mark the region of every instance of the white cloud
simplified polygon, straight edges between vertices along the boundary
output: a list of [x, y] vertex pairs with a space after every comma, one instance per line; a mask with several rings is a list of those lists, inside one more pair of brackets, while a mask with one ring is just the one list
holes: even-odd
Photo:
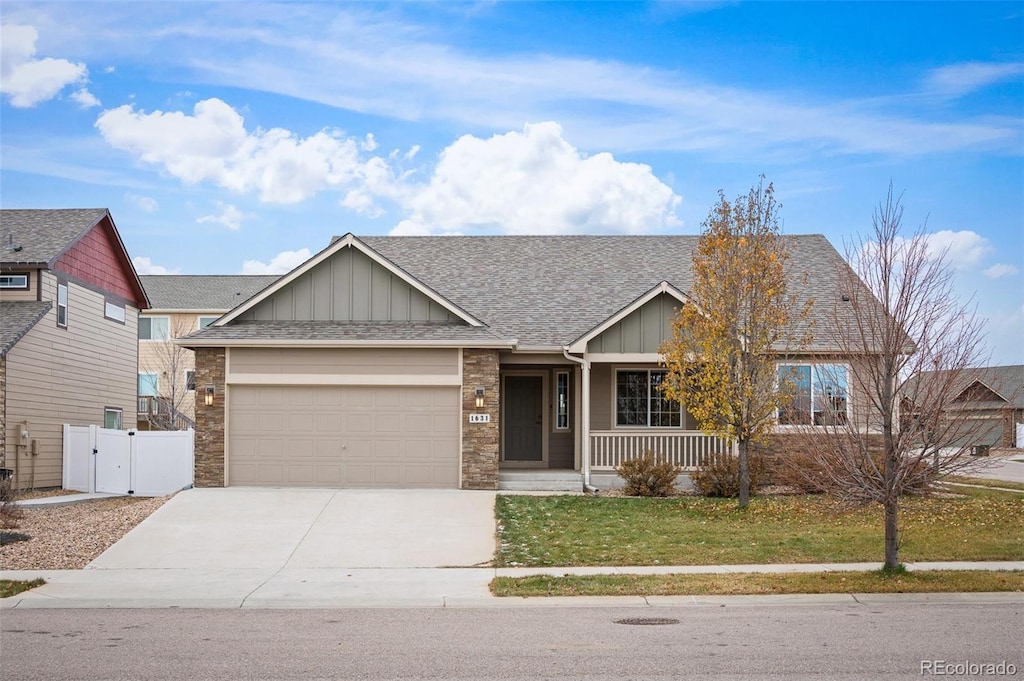
[[965, 269], [978, 264], [984, 256], [991, 252], [992, 248], [988, 240], [973, 231], [967, 230], [958, 231], [942, 230], [927, 235], [929, 251], [934, 257], [945, 252], [950, 264], [957, 269]]
[[171, 269], [158, 265], [154, 264], [150, 258], [145, 256], [137, 256], [132, 258], [132, 262], [136, 271], [140, 275], [172, 275], [180, 273], [178, 269]]
[[391, 232], [397, 234], [452, 233], [479, 228], [517, 234], [601, 232], [641, 233], [661, 230], [680, 224], [673, 211], [681, 199], [654, 175], [649, 166], [616, 161], [608, 152], [587, 156], [565, 140], [557, 122], [526, 125], [523, 132], [511, 132], [484, 140], [467, 134], [444, 150], [428, 184], [413, 188], [401, 198], [410, 215]]
[[336, 130], [323, 130], [304, 139], [283, 128], [246, 130], [243, 118], [233, 107], [216, 98], [197, 102], [192, 113], [155, 111], [147, 114], [128, 105], [104, 111], [95, 123], [107, 143], [118, 149], [129, 152], [145, 163], [155, 165], [188, 184], [210, 182], [237, 193], [257, 192], [262, 201], [272, 203], [297, 203], [328, 189], [343, 191], [363, 185], [379, 172], [372, 157], [364, 162], [360, 152], [368, 139], [346, 137]]
[[233, 205], [217, 201], [217, 206], [221, 213], [204, 216], [197, 219], [197, 223], [218, 223], [233, 231], [239, 230], [243, 220], [250, 217], [238, 209]]
[[129, 193], [124, 196], [125, 201], [134, 205], [146, 213], [152, 213], [159, 209], [159, 205], [157, 201], [150, 197], [133, 193]]
[[85, 88], [81, 88], [70, 95], [71, 99], [78, 103], [81, 108], [86, 109], [101, 106], [101, 101]]
[[938, 94], [952, 97], [961, 96], [1003, 81], [1019, 79], [1024, 75], [1024, 62], [993, 63], [977, 62], [967, 62], [934, 69], [928, 73], [925, 84], [927, 89]]
[[1018, 268], [1010, 264], [998, 263], [982, 271], [985, 276], [991, 279], [996, 279], [1008, 276], [1012, 276], [1018, 273]]
[[[65, 59], [45, 58], [35, 59], [38, 34], [34, 27], [26, 25], [8, 24], [0, 27], [0, 91], [9, 98], [11, 105], [20, 108], [29, 108], [53, 98], [68, 85], [86, 83], [88, 70], [84, 64], [71, 62]], [[71, 96], [81, 105], [92, 96], [83, 88]]]
[[255, 260], [244, 260], [241, 274], [283, 274], [290, 271], [310, 258], [311, 254], [307, 247], [296, 251], [284, 251], [275, 256], [268, 264]]

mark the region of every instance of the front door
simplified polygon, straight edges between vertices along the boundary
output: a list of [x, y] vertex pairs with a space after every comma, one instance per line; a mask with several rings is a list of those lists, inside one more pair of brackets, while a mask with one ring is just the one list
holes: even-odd
[[542, 375], [506, 375], [503, 392], [504, 416], [502, 424], [504, 433], [503, 461], [516, 464], [542, 464], [544, 460], [543, 443], [543, 396], [544, 380]]

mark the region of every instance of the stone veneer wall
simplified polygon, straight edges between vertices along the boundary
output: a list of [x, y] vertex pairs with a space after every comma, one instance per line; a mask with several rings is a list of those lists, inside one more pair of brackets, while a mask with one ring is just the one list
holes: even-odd
[[[496, 490], [498, 485], [500, 384], [499, 377], [499, 354], [497, 350], [463, 349], [462, 405], [462, 456], [461, 487], [465, 489]], [[490, 415], [490, 422], [485, 424], [469, 424], [469, 413], [485, 413]], [[476, 408], [476, 388], [485, 388], [484, 407]]]
[[[194, 487], [225, 487], [225, 349], [221, 348], [198, 348], [195, 352], [196, 377], [195, 440], [195, 460]], [[216, 392], [213, 405], [205, 406], [205, 389], [206, 385], [214, 385]]]

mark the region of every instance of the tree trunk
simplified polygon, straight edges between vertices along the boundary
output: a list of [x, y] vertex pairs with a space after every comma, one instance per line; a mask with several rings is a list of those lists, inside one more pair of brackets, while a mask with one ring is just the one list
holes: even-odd
[[744, 440], [737, 441], [739, 473], [739, 508], [745, 508], [748, 506], [750, 494], [750, 478], [748, 452], [748, 443]]
[[885, 560], [884, 569], [891, 570], [897, 569], [900, 565], [899, 556], [898, 527], [898, 498], [896, 495], [888, 494], [884, 504], [885, 528], [885, 536], [884, 540], [885, 552]]

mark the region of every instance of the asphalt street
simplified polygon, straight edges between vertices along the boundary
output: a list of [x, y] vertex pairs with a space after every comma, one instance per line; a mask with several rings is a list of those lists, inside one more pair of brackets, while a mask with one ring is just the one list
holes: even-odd
[[[83, 679], [523, 679], [566, 678], [591, 679], [922, 679], [922, 665], [1004, 665], [1024, 677], [1024, 602], [989, 602], [981, 595], [958, 602], [930, 603], [893, 601], [791, 604], [779, 599], [731, 604], [660, 607], [545, 607], [486, 609], [205, 610], [4, 610], [0, 638], [0, 676], [7, 681]], [[635, 617], [669, 620], [662, 624], [618, 623]]]

